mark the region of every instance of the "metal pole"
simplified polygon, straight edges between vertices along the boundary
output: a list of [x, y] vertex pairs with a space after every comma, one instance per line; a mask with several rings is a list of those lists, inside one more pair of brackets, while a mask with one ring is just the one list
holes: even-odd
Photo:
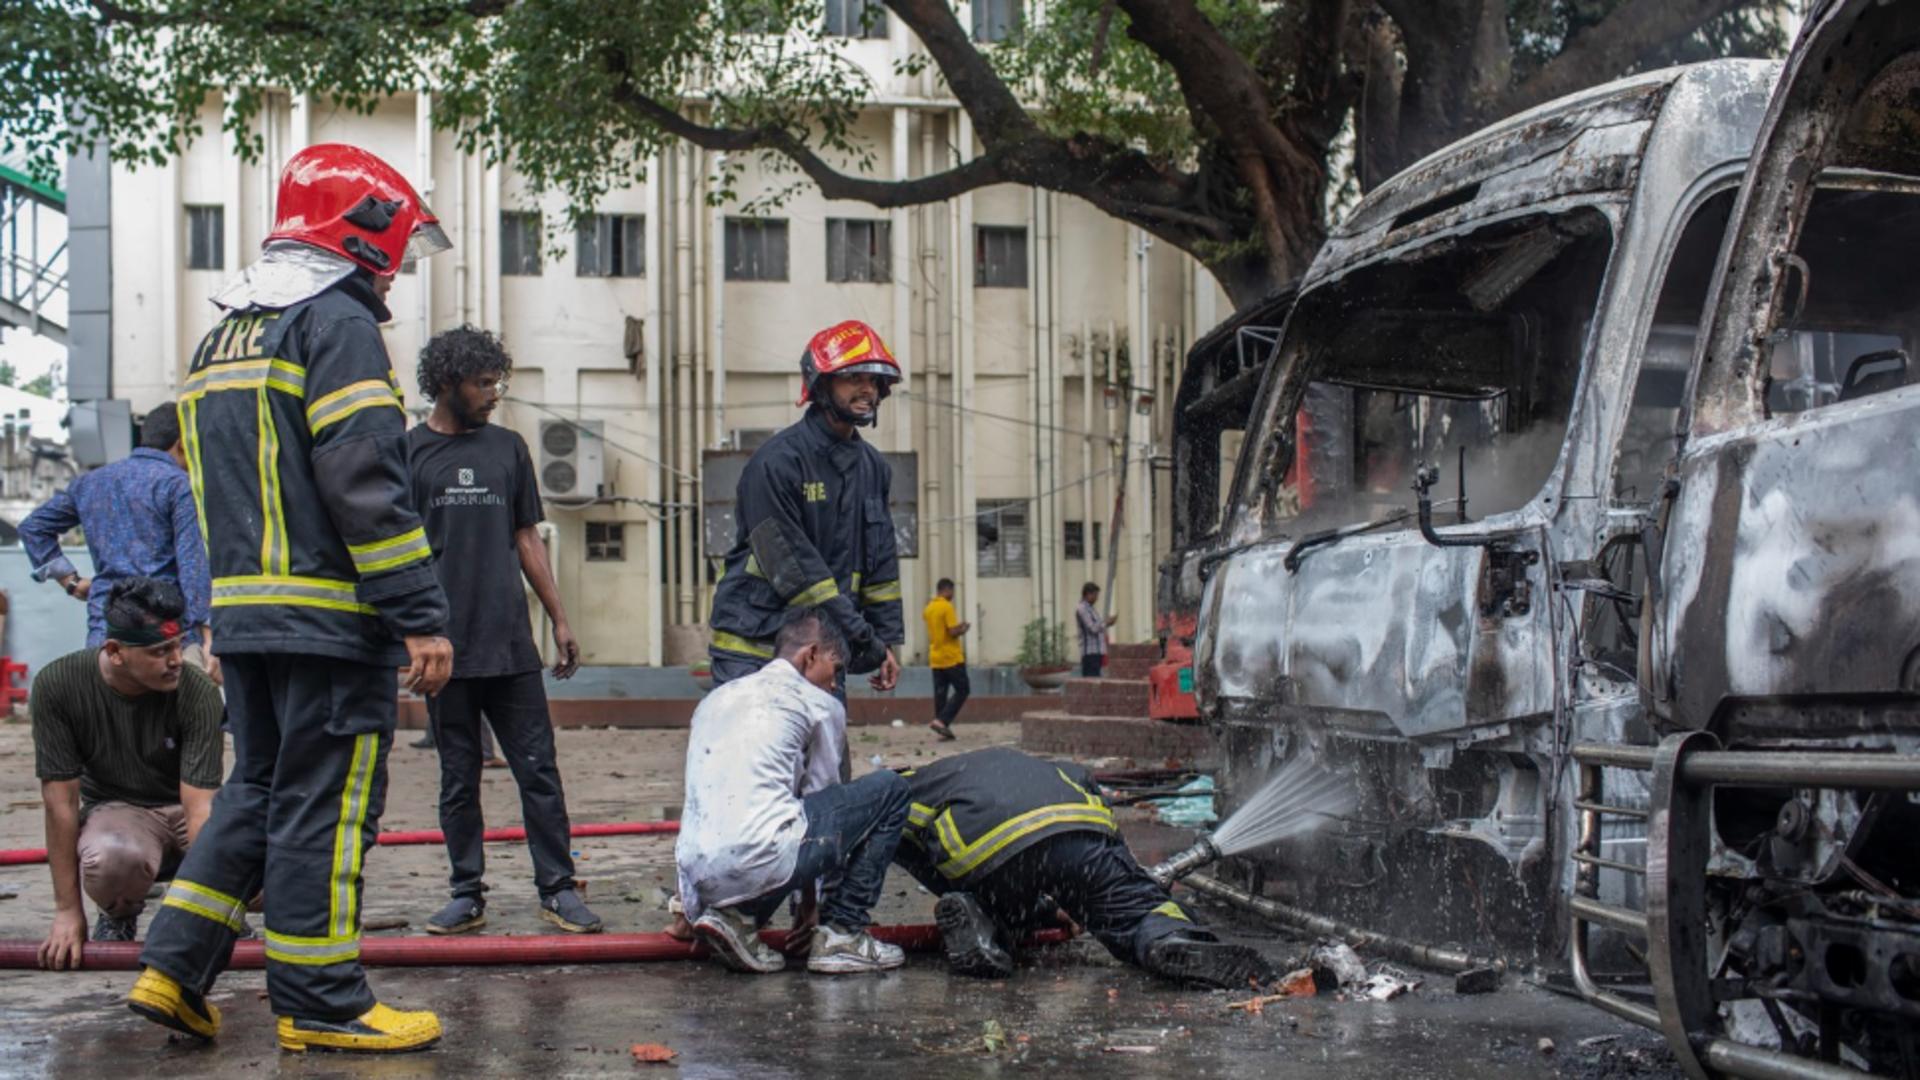
[[1191, 874], [1182, 881], [1188, 887], [1306, 932], [1341, 939], [1356, 948], [1377, 952], [1397, 960], [1433, 969], [1456, 973], [1482, 967], [1491, 967], [1504, 971], [1507, 966], [1503, 960], [1479, 958], [1463, 951], [1422, 944], [1367, 930], [1250, 893], [1206, 875]]

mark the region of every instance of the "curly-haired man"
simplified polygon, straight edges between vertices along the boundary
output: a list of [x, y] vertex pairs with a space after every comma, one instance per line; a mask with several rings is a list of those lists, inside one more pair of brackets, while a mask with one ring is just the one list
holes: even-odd
[[519, 788], [543, 918], [568, 932], [592, 933], [603, 925], [576, 892], [569, 843], [570, 824], [557, 763], [539, 654], [533, 639], [522, 593], [523, 573], [551, 617], [557, 652], [554, 677], [569, 678], [578, 667], [579, 647], [569, 626], [537, 527], [544, 515], [534, 465], [521, 435], [490, 423], [513, 365], [498, 337], [465, 325], [433, 336], [421, 354], [418, 371], [420, 391], [434, 406], [426, 422], [411, 428], [407, 439], [413, 493], [451, 610], [447, 631], [455, 646], [454, 675], [440, 695], [429, 700], [430, 723], [441, 761], [440, 819], [452, 865], [452, 900], [426, 924], [430, 933], [449, 934], [474, 930], [485, 923], [483, 821], [480, 795], [482, 722], [491, 725]]

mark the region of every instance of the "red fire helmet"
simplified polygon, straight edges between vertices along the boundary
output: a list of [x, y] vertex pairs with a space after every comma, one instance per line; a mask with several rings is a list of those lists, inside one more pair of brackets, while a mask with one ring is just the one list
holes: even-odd
[[289, 160], [281, 176], [276, 203], [276, 221], [267, 242], [286, 240], [302, 242], [342, 255], [375, 274], [390, 277], [404, 265], [452, 247], [450, 242], [411, 184], [394, 168], [369, 151], [345, 144], [319, 144], [304, 149]]
[[814, 335], [801, 359], [803, 387], [798, 404], [805, 405], [812, 399], [815, 382], [819, 377], [842, 374], [872, 374], [882, 379], [880, 395], [884, 398], [892, 384], [902, 379], [902, 369], [877, 333], [869, 325], [857, 320], [846, 320]]

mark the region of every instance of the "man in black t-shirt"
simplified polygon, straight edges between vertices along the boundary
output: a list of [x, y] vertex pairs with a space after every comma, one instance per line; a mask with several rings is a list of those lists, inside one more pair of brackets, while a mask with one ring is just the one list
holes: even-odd
[[35, 768], [43, 792], [48, 860], [54, 883], [56, 916], [39, 956], [43, 968], [79, 968], [88, 936], [81, 899], [84, 892], [100, 910], [91, 938], [96, 941], [133, 941], [149, 888], [162, 871], [177, 865], [207, 819], [223, 770], [222, 703], [211, 678], [183, 662], [186, 601], [177, 584], [162, 580], [132, 576], [113, 583], [102, 610], [107, 641], [51, 661], [35, 678], [30, 697]]
[[483, 819], [480, 801], [481, 723], [489, 723], [519, 788], [543, 919], [571, 933], [599, 932], [603, 924], [577, 894], [569, 845], [570, 831], [537, 647], [533, 640], [522, 585], [523, 572], [552, 621], [558, 657], [552, 673], [563, 680], [577, 671], [579, 654], [536, 526], [544, 516], [530, 451], [518, 433], [489, 424], [511, 369], [511, 360], [496, 336], [464, 326], [432, 337], [419, 359], [419, 389], [435, 405], [426, 423], [411, 428], [407, 440], [412, 490], [451, 609], [447, 632], [455, 647], [454, 675], [442, 693], [428, 700], [430, 721], [441, 762], [440, 820], [450, 854], [452, 900], [427, 922], [429, 933], [454, 935], [485, 925]]

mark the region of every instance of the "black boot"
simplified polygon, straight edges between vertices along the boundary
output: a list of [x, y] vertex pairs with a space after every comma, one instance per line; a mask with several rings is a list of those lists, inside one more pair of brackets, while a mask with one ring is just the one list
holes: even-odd
[[1012, 976], [1014, 966], [1011, 955], [1000, 941], [997, 926], [970, 894], [955, 891], [942, 897], [936, 906], [936, 916], [951, 969], [954, 973], [974, 977], [1003, 979]]
[[1268, 985], [1278, 977], [1277, 973], [1259, 952], [1249, 947], [1176, 934], [1158, 940], [1149, 945], [1143, 966], [1154, 975], [1176, 981], [1221, 989], [1247, 989]]

